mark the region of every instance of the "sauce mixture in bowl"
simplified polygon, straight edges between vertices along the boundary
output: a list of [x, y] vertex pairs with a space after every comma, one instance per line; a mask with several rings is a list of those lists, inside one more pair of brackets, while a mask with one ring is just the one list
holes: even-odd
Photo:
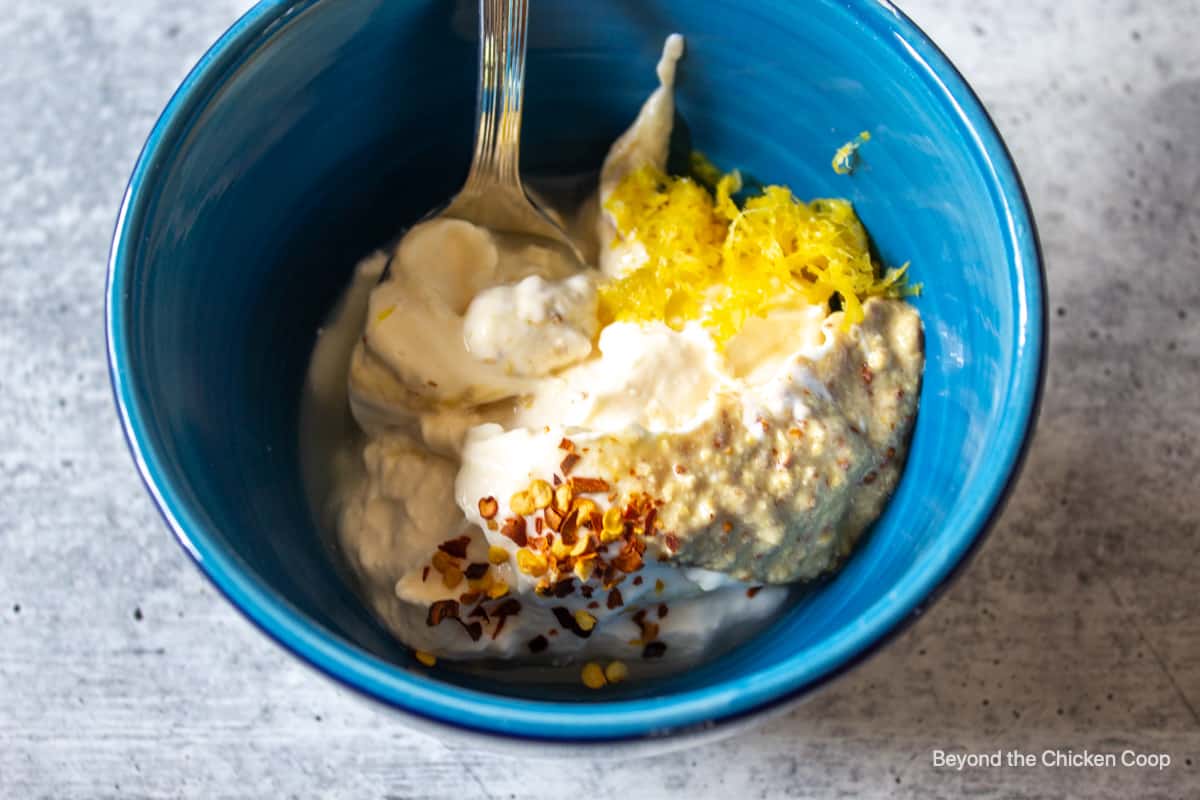
[[572, 264], [556, 252], [452, 218], [419, 222], [390, 250], [367, 257], [314, 349], [302, 414], [302, 450], [310, 495], [369, 605], [383, 623], [427, 665], [440, 658], [569, 668], [591, 687], [685, 667], [746, 639], [786, 603], [791, 589], [837, 569], [886, 504], [899, 479], [915, 415], [924, 360], [921, 317], [906, 301], [905, 268], [884, 270], [872, 256], [865, 230], [846, 200], [798, 201], [781, 185], [746, 191], [737, 172], [724, 174], [697, 153], [686, 176], [667, 173], [674, 114], [673, 79], [684, 41], [671, 36], [658, 66], [659, 84], [628, 131], [612, 145], [590, 199], [556, 211], [595, 266]]

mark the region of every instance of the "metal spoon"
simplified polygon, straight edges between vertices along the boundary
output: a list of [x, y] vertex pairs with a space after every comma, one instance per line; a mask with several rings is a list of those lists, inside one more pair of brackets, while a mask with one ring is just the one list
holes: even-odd
[[558, 248], [577, 261], [583, 261], [578, 250], [558, 223], [527, 194], [519, 175], [519, 150], [527, 39], [528, 0], [480, 0], [478, 102], [473, 159], [465, 184], [443, 209], [431, 211], [427, 218], [447, 217], [468, 221], [497, 233], [529, 238], [541, 244]]

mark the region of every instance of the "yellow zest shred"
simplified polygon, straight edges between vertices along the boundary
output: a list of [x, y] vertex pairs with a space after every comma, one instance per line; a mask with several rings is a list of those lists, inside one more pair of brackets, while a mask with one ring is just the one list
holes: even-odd
[[[862, 303], [869, 297], [900, 297], [917, 291], [905, 282], [906, 265], [882, 274], [870, 253], [868, 236], [849, 201], [838, 199], [797, 200], [786, 186], [770, 185], [738, 206], [733, 197], [742, 187], [737, 171], [722, 175], [701, 156], [693, 156], [693, 168], [702, 178], [670, 176], [649, 165], [625, 175], [604, 206], [614, 217], [619, 242], [634, 239], [647, 250], [646, 264], [600, 287], [600, 323], [661, 321], [678, 330], [690, 320], [700, 320], [720, 346], [736, 334], [750, 317], [764, 315], [773, 308], [799, 304], [826, 304], [837, 294], [844, 312], [843, 327], [847, 328], [863, 320]], [[711, 191], [703, 185], [716, 177]]]
[[855, 138], [841, 146], [835, 153], [832, 160], [832, 168], [838, 175], [850, 175], [857, 166], [857, 152], [860, 146], [871, 139], [869, 131], [862, 131]]

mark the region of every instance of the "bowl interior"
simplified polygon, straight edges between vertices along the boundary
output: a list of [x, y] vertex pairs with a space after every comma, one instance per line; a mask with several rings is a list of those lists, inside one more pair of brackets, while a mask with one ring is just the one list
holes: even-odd
[[[728, 4], [687, 0], [538, 1], [532, 12], [523, 149], [524, 168], [542, 172], [592, 170], [655, 84], [654, 65], [664, 36], [678, 30], [688, 37], [677, 101], [696, 149], [761, 181], [787, 183], [801, 197], [840, 196], [852, 199], [887, 264], [911, 263], [926, 328], [927, 364], [916, 431], [906, 474], [890, 507], [843, 571], [746, 646], [685, 675], [604, 693], [546, 692], [439, 669], [429, 673], [383, 632], [337, 575], [309, 513], [298, 466], [297, 402], [314, 336], [358, 260], [456, 188], [466, 171], [472, 124], [476, 54], [474, 0], [338, 1], [262, 4], [241, 21], [191, 76], [156, 129], [135, 174], [114, 248], [109, 333], [117, 394], [145, 476], [169, 520], [216, 583], [268, 631], [336, 677], [409, 710], [488, 731], [580, 738], [637, 734], [737, 713], [800, 689], [846, 664], [913, 610], [966, 553], [1002, 492], [1024, 438], [1036, 394], [1041, 343], [1041, 296], [1034, 238], [1015, 176], [986, 118], [937, 52], [886, 6], [838, 2]], [[853, 176], [836, 176], [829, 163], [836, 148], [864, 129], [873, 135]], [[560, 702], [520, 703], [519, 695]]]

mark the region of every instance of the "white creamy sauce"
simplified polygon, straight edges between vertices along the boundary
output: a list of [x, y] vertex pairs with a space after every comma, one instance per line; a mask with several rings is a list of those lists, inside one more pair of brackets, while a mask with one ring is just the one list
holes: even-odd
[[[645, 102], [632, 125], [611, 147], [601, 169], [599, 187], [601, 201], [608, 197], [627, 174], [644, 166], [651, 165], [661, 170], [666, 168], [675, 110], [674, 89], [676, 66], [684, 51], [684, 39], [678, 33], [667, 37], [656, 71], [660, 84]], [[595, 224], [600, 245], [598, 266], [606, 276], [619, 277], [640, 267], [648, 258], [644, 246], [635, 239], [619, 241], [612, 215], [607, 211], [600, 211]]]
[[533, 427], [552, 425], [598, 432], [612, 432], [635, 426], [651, 431], [685, 431], [712, 414], [713, 396], [725, 379], [711, 338], [698, 326], [690, 325], [680, 333], [660, 323], [643, 325], [619, 322], [605, 326], [598, 339], [598, 358], [577, 365], [540, 384], [518, 408], [514, 420], [517, 424]]
[[507, 374], [525, 377], [536, 377], [546, 375], [562, 367], [582, 360], [590, 354], [598, 325], [596, 286], [590, 275], [578, 274], [559, 281], [548, 281], [538, 275], [531, 275], [515, 283], [504, 284], [482, 290], [471, 301], [464, 318], [464, 340], [469, 353], [483, 363], [499, 365]]

